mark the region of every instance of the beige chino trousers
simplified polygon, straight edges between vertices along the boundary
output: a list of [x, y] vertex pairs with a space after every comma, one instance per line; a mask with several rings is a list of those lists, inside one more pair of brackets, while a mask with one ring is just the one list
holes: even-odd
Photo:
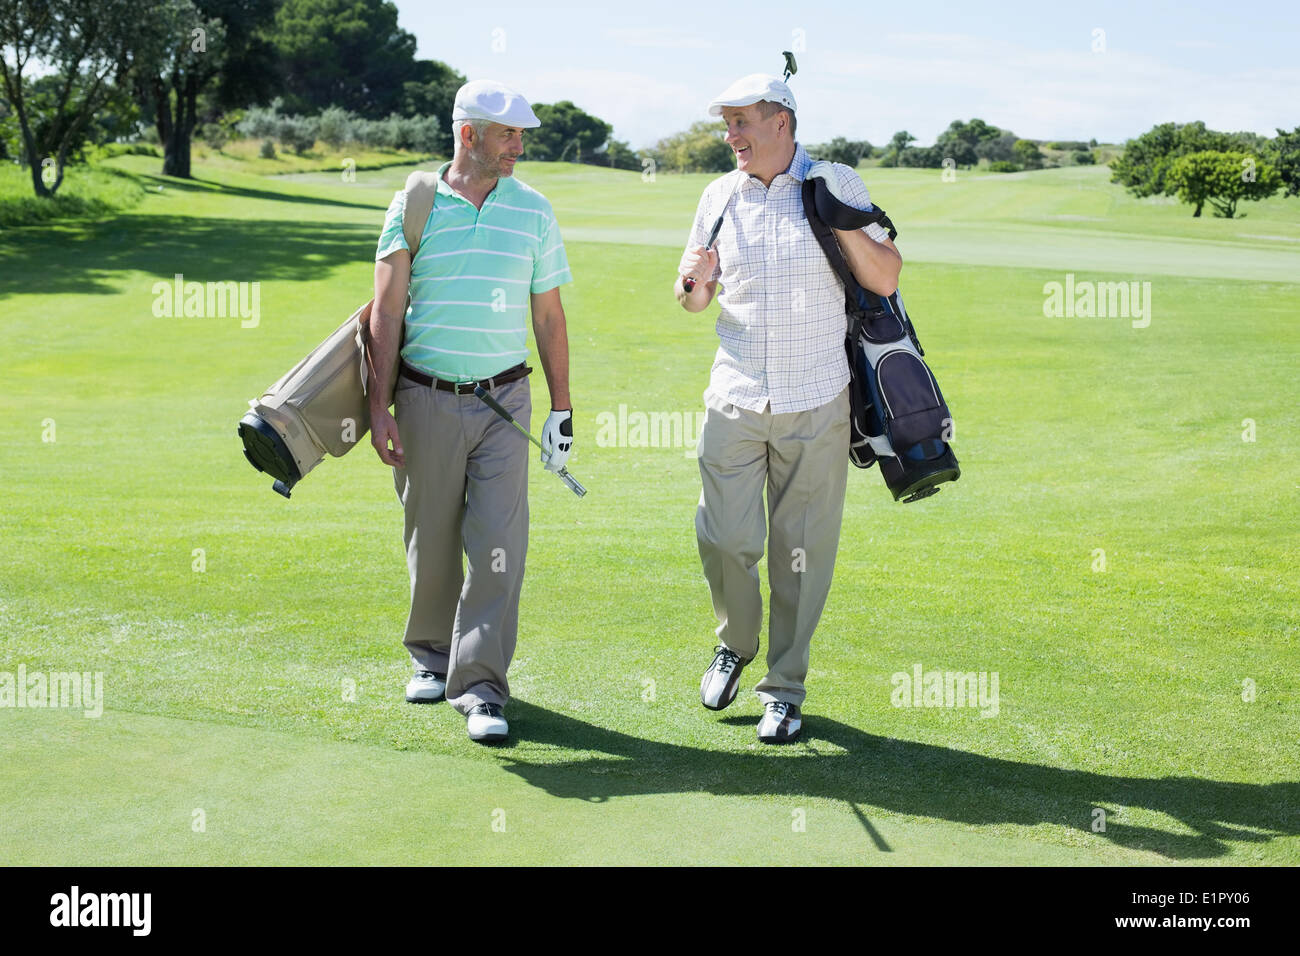
[[[745, 660], [758, 656], [762, 603], [757, 566], [768, 535], [768, 575], [771, 597], [766, 675], [755, 688], [760, 700], [803, 704], [810, 643], [829, 593], [838, 545], [847, 480], [850, 408], [847, 387], [831, 402], [806, 412], [783, 414], [750, 411], [725, 402], [710, 389], [705, 392], [706, 415], [698, 446], [702, 491], [696, 517], [698, 545], [718, 624], [716, 632], [721, 643]], [[766, 488], [767, 508], [765, 516], [763, 495]]]
[[[475, 396], [434, 389], [401, 376], [396, 384], [394, 411], [407, 465], [394, 469], [395, 488], [405, 510], [404, 536], [411, 587], [411, 604], [403, 642], [416, 667], [447, 674], [446, 699], [463, 715], [479, 703], [505, 704], [509, 697], [507, 670], [516, 648], [519, 603], [528, 539], [527, 467], [530, 445], [527, 439]], [[531, 401], [527, 377], [493, 389], [492, 395], [526, 429], [530, 427]]]

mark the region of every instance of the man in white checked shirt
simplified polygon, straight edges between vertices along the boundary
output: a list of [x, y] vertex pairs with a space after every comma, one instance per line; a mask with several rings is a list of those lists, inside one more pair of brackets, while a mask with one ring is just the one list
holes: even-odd
[[[716, 327], [720, 342], [705, 395], [706, 417], [698, 446], [702, 491], [696, 517], [698, 545], [718, 624], [714, 659], [700, 681], [702, 702], [709, 709], [722, 710], [736, 698], [741, 670], [758, 654], [762, 608], [757, 569], [767, 537], [771, 601], [766, 674], [755, 688], [765, 707], [757, 732], [763, 743], [794, 741], [800, 733], [810, 641], [828, 596], [838, 543], [846, 484], [850, 427], [843, 287], [812, 234], [802, 207], [801, 183], [820, 175], [845, 203], [867, 209], [870, 194], [855, 171], [845, 165], [812, 162], [796, 138], [796, 104], [788, 86], [776, 77], [756, 73], [739, 80], [710, 103], [709, 114], [723, 117], [738, 168], [705, 188], [674, 286], [678, 302], [690, 313], [706, 309], [717, 291], [721, 310]], [[879, 226], [835, 233], [849, 266], [862, 286], [886, 296], [896, 290], [902, 257]], [[718, 216], [723, 220], [714, 248], [705, 247]]]

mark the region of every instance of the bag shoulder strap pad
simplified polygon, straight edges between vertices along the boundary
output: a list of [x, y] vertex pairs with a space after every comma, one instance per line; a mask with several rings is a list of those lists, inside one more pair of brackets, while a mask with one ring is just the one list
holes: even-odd
[[438, 176], [436, 172], [415, 171], [407, 178], [405, 186], [405, 203], [403, 217], [403, 232], [413, 260], [418, 251], [421, 238], [433, 209], [437, 192]]
[[831, 266], [843, 283], [845, 292], [846, 311], [851, 315], [858, 310], [858, 293], [860, 286], [851, 272], [845, 260], [830, 226], [822, 219], [817, 210], [815, 194], [815, 180], [805, 179], [802, 185], [802, 201], [805, 214], [813, 235], [826, 256]]

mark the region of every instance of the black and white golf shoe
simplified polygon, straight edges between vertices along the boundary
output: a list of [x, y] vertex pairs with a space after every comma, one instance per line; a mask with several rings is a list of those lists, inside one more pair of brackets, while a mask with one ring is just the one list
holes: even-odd
[[445, 696], [446, 682], [446, 675], [422, 669], [416, 671], [406, 686], [405, 693], [406, 701], [412, 703], [430, 703], [442, 700]]
[[799, 736], [801, 729], [801, 714], [799, 706], [782, 701], [770, 701], [765, 704], [764, 713], [758, 725], [758, 736], [761, 743], [782, 743], [794, 741]]
[[503, 715], [502, 705], [493, 703], [480, 703], [471, 709], [467, 715], [467, 732], [471, 740], [482, 743], [498, 742], [506, 739], [508, 732], [508, 724]]
[[749, 661], [741, 658], [723, 645], [715, 647], [715, 655], [712, 662], [702, 677], [700, 686], [702, 703], [707, 708], [713, 710], [722, 710], [733, 702], [737, 694], [740, 672]]

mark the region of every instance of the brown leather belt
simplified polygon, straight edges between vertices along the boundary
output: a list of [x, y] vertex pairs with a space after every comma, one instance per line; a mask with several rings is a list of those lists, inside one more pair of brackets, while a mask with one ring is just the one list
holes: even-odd
[[427, 375], [411, 367], [403, 361], [400, 366], [401, 374], [420, 384], [441, 390], [454, 392], [459, 395], [473, 394], [476, 386], [481, 386], [487, 390], [519, 380], [531, 373], [532, 368], [521, 363], [485, 380], [465, 383], [456, 383]]

